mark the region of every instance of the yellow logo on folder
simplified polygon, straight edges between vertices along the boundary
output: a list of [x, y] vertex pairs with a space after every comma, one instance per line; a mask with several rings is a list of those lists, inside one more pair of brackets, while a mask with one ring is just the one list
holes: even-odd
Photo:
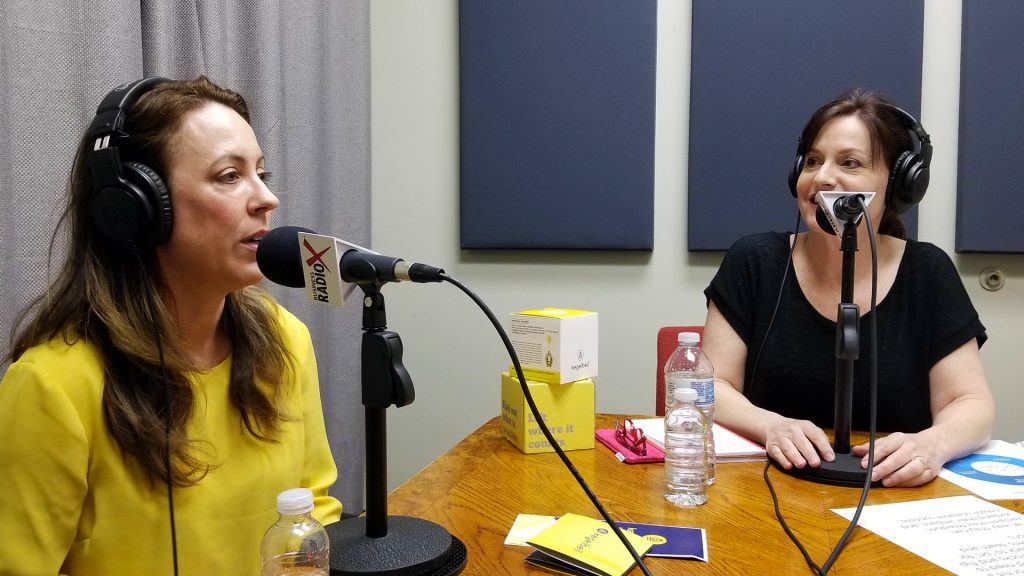
[[[597, 574], [603, 576], [620, 576], [632, 568], [635, 562], [628, 551], [606, 522], [574, 514], [565, 514], [552, 525], [526, 542], [548, 557], [538, 558], [533, 553], [526, 561], [550, 568], [558, 567], [562, 571], [579, 574]], [[643, 556], [654, 545], [650, 541], [629, 531], [624, 531], [625, 536], [639, 555]]]

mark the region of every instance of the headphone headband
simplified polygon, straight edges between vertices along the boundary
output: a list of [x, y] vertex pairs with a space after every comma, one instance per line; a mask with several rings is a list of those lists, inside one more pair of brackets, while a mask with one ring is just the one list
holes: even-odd
[[97, 108], [96, 115], [89, 128], [90, 138], [100, 138], [111, 136], [122, 138], [128, 136], [123, 131], [123, 125], [131, 108], [142, 94], [159, 84], [171, 81], [163, 77], [151, 77], [120, 85], [106, 95]]
[[[902, 108], [887, 102], [880, 102], [879, 104], [893, 111], [898, 117], [905, 129], [912, 134], [914, 142], [913, 152], [918, 153], [927, 153], [930, 159], [931, 146], [930, 145], [930, 136], [914, 116]], [[797, 136], [798, 147], [797, 154], [805, 155], [806, 151], [802, 136]]]
[[931, 160], [932, 148], [929, 135], [917, 119], [907, 111], [897, 106], [890, 103], [882, 103], [887, 107], [893, 110], [899, 117], [904, 126], [914, 137], [912, 140], [915, 140], [913, 152], [920, 155], [926, 164]]

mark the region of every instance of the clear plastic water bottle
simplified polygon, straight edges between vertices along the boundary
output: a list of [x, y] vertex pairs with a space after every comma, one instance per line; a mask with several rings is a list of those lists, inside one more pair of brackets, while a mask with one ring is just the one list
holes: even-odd
[[715, 448], [713, 430], [715, 397], [714, 392], [714, 366], [700, 347], [700, 334], [693, 332], [680, 332], [677, 337], [678, 346], [667, 361], [664, 369], [666, 388], [666, 411], [674, 404], [673, 393], [676, 388], [687, 387], [694, 389], [698, 396], [696, 404], [706, 418], [707, 450], [707, 460], [708, 466], [707, 481], [709, 485], [714, 483], [716, 474], [715, 459]]
[[278, 519], [267, 531], [261, 544], [262, 566], [262, 576], [328, 576], [330, 571], [329, 560], [329, 539], [324, 527], [310, 514], [313, 509], [313, 494], [308, 488], [297, 488], [281, 492], [277, 498]]
[[665, 415], [665, 443], [666, 499], [676, 505], [685, 506], [701, 505], [707, 502], [706, 483], [706, 448], [705, 418], [696, 405], [697, 393], [693, 388], [680, 388], [675, 389], [673, 408]]

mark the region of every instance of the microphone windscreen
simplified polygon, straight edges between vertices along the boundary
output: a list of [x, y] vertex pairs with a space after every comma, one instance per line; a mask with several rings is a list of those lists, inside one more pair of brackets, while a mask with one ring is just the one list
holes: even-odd
[[257, 249], [257, 263], [261, 272], [268, 280], [281, 285], [294, 288], [305, 288], [305, 282], [301, 260], [301, 254], [298, 234], [301, 232], [312, 233], [316, 232], [306, 228], [294, 226], [282, 226], [269, 231], [261, 240]]
[[835, 236], [837, 234], [832, 225], [825, 212], [825, 209], [819, 204], [816, 209], [816, 220], [819, 227], [824, 231]]

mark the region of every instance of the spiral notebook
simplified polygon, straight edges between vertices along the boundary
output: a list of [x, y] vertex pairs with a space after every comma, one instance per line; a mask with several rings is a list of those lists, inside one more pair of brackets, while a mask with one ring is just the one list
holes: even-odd
[[[764, 462], [767, 457], [765, 448], [758, 444], [715, 422], [713, 430], [716, 463], [745, 462]], [[664, 418], [651, 418], [649, 419], [634, 419], [632, 424], [643, 430], [649, 442], [664, 450]]]

